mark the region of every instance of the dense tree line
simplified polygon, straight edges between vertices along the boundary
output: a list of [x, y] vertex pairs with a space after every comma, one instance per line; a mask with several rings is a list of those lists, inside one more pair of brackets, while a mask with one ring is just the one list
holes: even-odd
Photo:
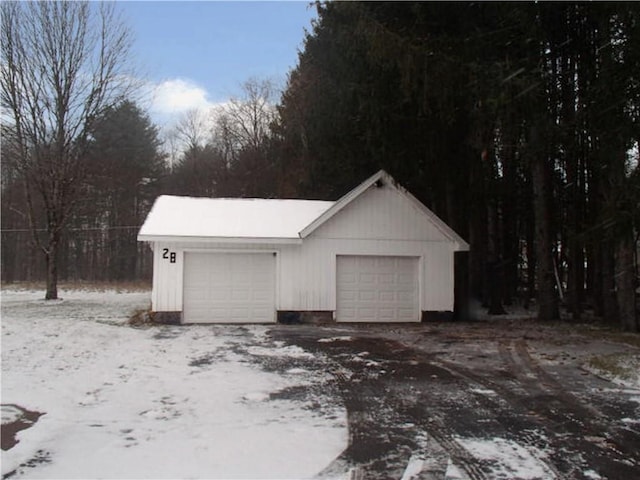
[[[640, 183], [638, 156], [640, 105], [640, 5], [635, 3], [359, 2], [317, 3], [318, 17], [307, 37], [276, 109], [273, 84], [252, 79], [243, 86], [242, 94], [213, 112], [190, 112], [177, 124], [169, 143], [180, 146], [167, 162], [160, 152], [157, 130], [134, 104], [124, 102], [102, 114], [91, 138], [94, 154], [87, 156], [88, 174], [79, 206], [65, 234], [67, 275], [76, 278], [126, 279], [150, 276], [149, 262], [135, 242], [135, 231], [156, 195], [163, 193], [210, 196], [285, 197], [336, 199], [379, 168], [385, 169], [470, 242], [467, 276], [471, 295], [481, 300], [492, 313], [502, 313], [504, 305], [535, 302], [541, 319], [557, 319], [565, 309], [577, 321], [587, 310], [631, 330], [637, 330], [636, 294]], [[23, 241], [10, 236], [8, 230], [24, 224], [19, 171], [3, 169], [3, 279], [20, 278], [33, 269]], [[124, 137], [136, 130], [135, 141]], [[11, 261], [18, 264], [9, 276]]]
[[[147, 247], [139, 244], [136, 240], [138, 230], [156, 196], [162, 191], [162, 182], [167, 173], [163, 154], [159, 150], [160, 142], [157, 129], [143, 112], [130, 101], [108, 108], [94, 123], [83, 159], [83, 177], [72, 213], [68, 216], [59, 241], [60, 278], [67, 280], [118, 281], [150, 278], [151, 266]], [[2, 208], [2, 281], [34, 281], [44, 279], [45, 273], [33, 241], [28, 219], [25, 180], [17, 169], [12, 168], [14, 162], [5, 157], [3, 163]], [[46, 209], [40, 198], [33, 198], [34, 215], [32, 219], [37, 234], [46, 231]]]
[[278, 132], [287, 169], [300, 176], [300, 195], [334, 199], [377, 168], [383, 167], [470, 241], [469, 275], [471, 292], [496, 312], [517, 299], [537, 298], [540, 319], [558, 319], [561, 299], [577, 320], [587, 306], [611, 322], [620, 321], [624, 327], [637, 330], [635, 297], [636, 279], [635, 254], [639, 192], [638, 153], [640, 101], [639, 63], [640, 47], [640, 6], [630, 3], [540, 3], [333, 2], [318, 5], [319, 19], [309, 35], [281, 102]]
[[[82, 162], [82, 177], [77, 186], [78, 191], [57, 242], [60, 279], [75, 281], [121, 281], [150, 280], [152, 272], [151, 249], [136, 240], [138, 231], [157, 196], [163, 194], [199, 196], [256, 197], [273, 197], [277, 194], [273, 140], [271, 126], [276, 114], [272, 82], [255, 80], [245, 82], [241, 94], [213, 112], [188, 112], [171, 131], [171, 138], [180, 145], [175, 161], [169, 161], [159, 130], [139, 107], [128, 99], [108, 107], [93, 121], [88, 133]], [[2, 197], [2, 282], [39, 281], [46, 277], [46, 268], [38, 254], [39, 246], [32, 237], [47, 233], [47, 210], [44, 199], [35, 196], [31, 200], [31, 214], [26, 199], [27, 183], [15, 152], [5, 148], [3, 154]], [[214, 115], [215, 122], [208, 122], [208, 115]]]
[[113, 4], [103, 3], [92, 5], [87, 2], [1, 2], [0, 7], [0, 49], [2, 56], [0, 71], [0, 96], [2, 111], [3, 174], [7, 168], [11, 180], [16, 176], [23, 188], [24, 198], [19, 210], [27, 219], [33, 246], [43, 254], [46, 266], [46, 299], [56, 299], [59, 263], [62, 237], [80, 194], [86, 174], [86, 163], [91, 133], [97, 119], [133, 90], [134, 84], [128, 62], [130, 31], [120, 19]]

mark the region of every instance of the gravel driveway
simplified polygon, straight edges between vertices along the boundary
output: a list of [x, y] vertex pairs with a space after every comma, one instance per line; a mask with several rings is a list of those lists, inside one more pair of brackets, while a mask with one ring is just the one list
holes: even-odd
[[[460, 323], [401, 326], [276, 326], [269, 332], [274, 339], [320, 354], [326, 360], [315, 364], [316, 368], [330, 369], [334, 377], [335, 394], [342, 398], [348, 413], [349, 447], [320, 474], [319, 478], [332, 478], [350, 470], [352, 478], [445, 479], [625, 479], [638, 478], [640, 470], [640, 390], [635, 386], [622, 386], [603, 379], [583, 368], [594, 355], [606, 358], [618, 355], [639, 356], [640, 349], [615, 340], [615, 336], [584, 327], [576, 334], [566, 325], [546, 325], [503, 321], [467, 324]], [[292, 366], [275, 363], [266, 367], [277, 370]], [[310, 392], [293, 391], [290, 396], [314, 395]], [[312, 360], [304, 368], [314, 369]]]

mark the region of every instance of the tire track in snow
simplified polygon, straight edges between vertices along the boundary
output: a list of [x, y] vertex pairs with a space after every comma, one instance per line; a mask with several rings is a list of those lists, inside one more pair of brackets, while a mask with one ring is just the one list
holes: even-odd
[[[350, 466], [351, 478], [384, 479], [402, 477], [415, 455], [425, 459], [424, 468], [417, 478], [444, 478], [450, 460], [466, 473], [469, 480], [486, 480], [486, 476], [477, 460], [448, 433], [444, 425], [425, 423], [419, 395], [413, 397], [405, 392], [402, 384], [395, 381], [394, 376], [402, 377], [427, 372], [428, 379], [435, 368], [428, 362], [421, 365], [418, 360], [412, 360], [415, 350], [398, 343], [384, 340], [375, 345], [368, 338], [365, 343], [367, 351], [388, 369], [393, 365], [393, 375], [379, 377], [371, 372], [368, 364], [338, 356], [334, 357], [344, 359], [332, 371], [339, 386], [348, 413], [349, 435], [349, 445], [337, 459], [319, 474], [318, 478], [329, 478]], [[420, 425], [403, 429], [398, 425]], [[383, 352], [372, 347], [385, 347]], [[385, 354], [393, 351], [392, 359]], [[430, 443], [432, 448], [425, 448]], [[427, 441], [423, 441], [426, 433]]]
[[[557, 439], [558, 445], [552, 448], [558, 452], [556, 456], [557, 465], [546, 462], [550, 468], [559, 473], [559, 478], [582, 478], [583, 465], [576, 465], [574, 461], [568, 461], [567, 456], [572, 455], [577, 459], [584, 454], [590, 460], [596, 457], [616, 473], [613, 478], [632, 478], [638, 467], [637, 449], [628, 445], [638, 445], [638, 439], [633, 439], [625, 446], [607, 434], [612, 427], [601, 420], [604, 416], [593, 407], [584, 405], [539, 365], [530, 355], [525, 340], [511, 342], [512, 348], [507, 348], [504, 342], [498, 342], [498, 353], [505, 365], [507, 374], [505, 381], [507, 385], [477, 373], [471, 369], [446, 360], [439, 360], [438, 363], [453, 374], [495, 391], [502, 398], [528, 418], [542, 430], [550, 433], [549, 438]], [[567, 439], [571, 436], [571, 442]]]
[[[387, 446], [384, 454], [388, 467], [393, 463], [393, 471], [384, 471], [383, 462], [373, 465], [370, 460], [377, 453], [372, 449], [368, 460], [356, 461], [347, 449], [332, 465], [334, 476], [349, 470], [363, 478], [401, 478], [402, 472], [398, 475], [398, 463], [404, 462], [405, 469], [412, 458], [422, 459], [436, 453], [416, 440], [421, 431], [446, 451], [451, 450], [452, 461], [472, 479], [491, 478], [491, 465], [467, 452], [453, 434], [464, 436], [488, 426], [488, 440], [494, 433], [516, 443], [543, 451], [546, 455], [539, 458], [557, 478], [582, 479], [584, 470], [592, 470], [610, 478], [632, 478], [638, 472], [640, 444], [631, 432], [625, 437], [613, 431], [607, 416], [579, 399], [543, 368], [529, 352], [527, 342], [515, 334], [498, 346], [494, 336], [483, 335], [480, 346], [491, 360], [486, 362], [461, 364], [451, 360], [448, 350], [449, 338], [389, 338], [385, 330], [362, 330], [345, 327], [333, 327], [331, 335], [342, 335], [337, 341], [317, 344], [323, 333], [302, 328], [280, 338], [309, 350], [323, 352], [336, 367], [336, 383], [350, 390], [353, 398], [377, 396], [385, 398], [383, 404], [368, 400], [366, 408], [360, 407], [356, 413], [349, 412], [350, 441], [374, 442], [375, 448], [386, 441], [369, 432], [350, 435], [354, 425], [369, 421], [373, 429], [399, 423], [415, 423], [418, 428], [403, 432], [388, 430], [386, 442], [390, 440], [397, 445], [395, 451]], [[352, 362], [362, 349], [388, 372], [379, 378], [370, 373], [378, 368]], [[431, 388], [428, 373], [439, 367], [457, 381], [448, 383], [447, 378], [439, 378]], [[436, 471], [442, 467], [431, 465], [433, 469], [421, 473], [417, 478], [438, 478]], [[384, 413], [389, 416], [378, 425], [373, 412]], [[439, 416], [440, 424], [430, 424], [428, 417]], [[448, 399], [446, 391], [458, 393]], [[412, 378], [419, 376], [418, 384]]]

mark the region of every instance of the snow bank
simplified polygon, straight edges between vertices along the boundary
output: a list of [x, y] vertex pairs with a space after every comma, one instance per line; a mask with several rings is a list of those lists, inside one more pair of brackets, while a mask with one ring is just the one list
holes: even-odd
[[[43, 292], [2, 292], [2, 402], [45, 413], [32, 427], [18, 433], [19, 444], [2, 454], [2, 475], [18, 469], [13, 478], [309, 478], [321, 470], [345, 448], [347, 442], [346, 415], [341, 405], [326, 405], [315, 411], [301, 401], [271, 400], [270, 393], [315, 380], [310, 375], [280, 375], [263, 371], [254, 356], [238, 353], [237, 345], [254, 344], [253, 355], [269, 353], [268, 338], [261, 327], [216, 326], [133, 328], [122, 325], [133, 310], [148, 306], [149, 293], [63, 292], [61, 301], [52, 303], [39, 300]], [[306, 352], [288, 349], [281, 353], [302, 356]], [[3, 421], [10, 421], [10, 411], [3, 410]]]

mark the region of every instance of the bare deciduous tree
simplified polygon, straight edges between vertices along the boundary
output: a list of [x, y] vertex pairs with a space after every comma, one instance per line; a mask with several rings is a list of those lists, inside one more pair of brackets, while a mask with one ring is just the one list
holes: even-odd
[[[85, 155], [92, 126], [101, 113], [127, 96], [135, 85], [128, 69], [128, 56], [130, 45], [130, 32], [111, 3], [67, 2], [3, 2], [1, 6], [1, 50], [3, 60], [0, 77], [4, 128], [2, 141], [16, 150], [15, 169], [23, 175], [33, 239], [44, 254], [47, 265], [46, 299], [57, 299], [58, 254], [61, 233], [77, 199], [85, 171]], [[46, 222], [42, 235], [37, 220], [43, 216]], [[36, 211], [36, 200], [44, 207], [42, 212]]]
[[204, 147], [208, 141], [211, 134], [211, 130], [208, 119], [208, 113], [202, 110], [196, 109], [190, 109], [179, 119], [172, 131], [172, 132], [183, 145], [185, 151], [186, 150]]
[[264, 144], [264, 140], [271, 135], [271, 126], [277, 115], [277, 110], [275, 106], [275, 98], [277, 90], [272, 81], [251, 78], [242, 85], [242, 97], [232, 97], [229, 102], [220, 106], [216, 112], [217, 136], [225, 145], [225, 149], [236, 153], [243, 149], [259, 150]]

